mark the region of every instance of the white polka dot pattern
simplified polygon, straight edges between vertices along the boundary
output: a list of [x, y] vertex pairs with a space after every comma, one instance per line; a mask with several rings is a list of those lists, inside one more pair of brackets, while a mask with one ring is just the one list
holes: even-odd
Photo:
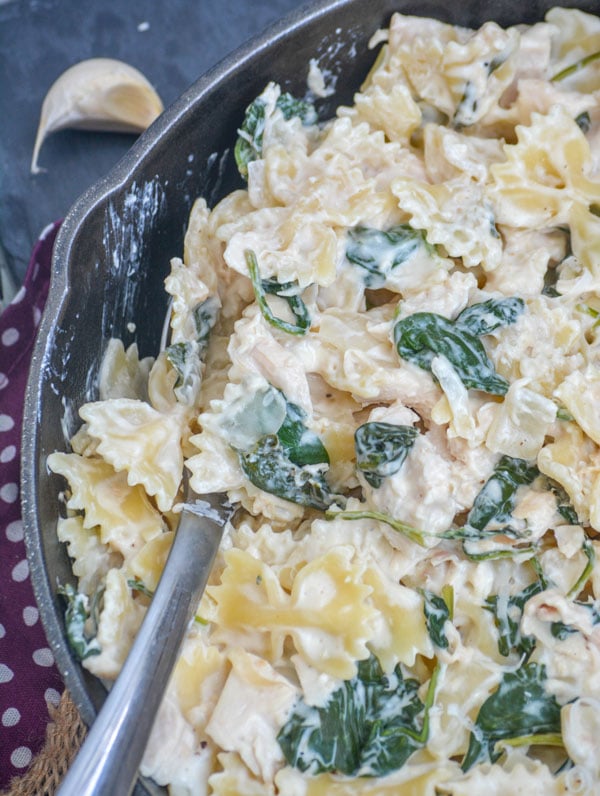
[[11, 727], [15, 725], [20, 721], [21, 715], [17, 708], [7, 708], [2, 715], [1, 719], [3, 727]]
[[40, 648], [42, 649], [35, 650], [32, 657], [34, 661], [38, 666], [45, 667], [51, 667], [54, 663], [54, 659], [51, 650], [48, 648]]
[[5, 414], [0, 414], [0, 432], [9, 431], [14, 428], [14, 422], [11, 417]]
[[29, 627], [33, 626], [38, 620], [39, 616], [39, 612], [37, 608], [33, 606], [26, 606], [23, 610], [23, 620], [25, 624]]
[[16, 543], [22, 541], [24, 537], [23, 524], [21, 520], [18, 520], [11, 523], [7, 526], [5, 531], [7, 539], [12, 542]]
[[34, 250], [23, 285], [17, 295], [0, 316], [0, 696], [0, 792], [5, 792], [12, 778], [23, 775], [44, 744], [49, 715], [48, 705], [58, 705], [64, 687], [55, 666], [52, 652], [48, 646], [29, 576], [19, 498], [20, 464], [20, 440], [25, 387], [37, 325], [40, 321], [49, 283], [51, 253], [58, 225], [51, 225]]
[[8, 463], [14, 460], [16, 456], [17, 452], [16, 446], [10, 445], [3, 449], [0, 453], [0, 463]]
[[12, 765], [16, 768], [24, 768], [28, 766], [32, 759], [32, 750], [25, 746], [20, 746], [13, 751], [10, 758]]
[[4, 346], [9, 347], [15, 345], [18, 341], [20, 336], [18, 330], [14, 328], [9, 328], [4, 331], [1, 336], [1, 341]]
[[29, 573], [29, 568], [27, 560], [23, 558], [13, 569], [11, 575], [12, 579], [17, 582], [22, 582], [28, 577]]
[[7, 503], [13, 503], [17, 500], [19, 493], [19, 489], [17, 483], [8, 483], [0, 487], [0, 498]]

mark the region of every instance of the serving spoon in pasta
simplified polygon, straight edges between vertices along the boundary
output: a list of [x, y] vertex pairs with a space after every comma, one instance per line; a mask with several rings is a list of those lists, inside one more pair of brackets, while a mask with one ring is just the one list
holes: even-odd
[[[132, 791], [154, 721], [185, 635], [206, 585], [225, 525], [234, 511], [225, 494], [196, 495], [191, 488], [184, 468], [184, 498], [180, 518], [169, 555], [156, 590], [127, 658], [85, 740], [59, 790], [59, 796], [126, 796]], [[163, 348], [166, 344], [167, 333], [163, 333]]]

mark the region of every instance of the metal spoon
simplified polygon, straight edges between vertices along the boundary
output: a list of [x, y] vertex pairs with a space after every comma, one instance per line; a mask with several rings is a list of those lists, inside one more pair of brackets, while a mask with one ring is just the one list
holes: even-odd
[[128, 796], [133, 789], [142, 757], [159, 707], [185, 634], [204, 589], [222, 536], [223, 529], [233, 510], [225, 495], [217, 494], [198, 497], [187, 488], [186, 502], [165, 567], [143, 622], [123, 667], [58, 792], [62, 796]]

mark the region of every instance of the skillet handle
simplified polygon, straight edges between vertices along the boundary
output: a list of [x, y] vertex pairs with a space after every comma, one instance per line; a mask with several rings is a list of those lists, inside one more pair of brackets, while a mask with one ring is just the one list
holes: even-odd
[[206, 584], [227, 518], [220, 509], [202, 515], [183, 509], [171, 550], [154, 596], [124, 665], [58, 792], [59, 796], [128, 796], [134, 788], [139, 766], [159, 707], [183, 639]]

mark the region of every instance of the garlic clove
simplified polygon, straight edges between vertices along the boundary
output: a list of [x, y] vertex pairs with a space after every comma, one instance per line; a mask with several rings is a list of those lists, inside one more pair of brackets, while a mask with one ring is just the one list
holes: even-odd
[[100, 131], [131, 132], [139, 133], [146, 129], [164, 110], [162, 101], [152, 86], [140, 71], [124, 62], [109, 58], [93, 58], [78, 63], [63, 72], [50, 88], [42, 104], [41, 114], [32, 157], [31, 172], [35, 174], [43, 170], [38, 165], [39, 152], [46, 137], [51, 133], [62, 129], [73, 128]]

